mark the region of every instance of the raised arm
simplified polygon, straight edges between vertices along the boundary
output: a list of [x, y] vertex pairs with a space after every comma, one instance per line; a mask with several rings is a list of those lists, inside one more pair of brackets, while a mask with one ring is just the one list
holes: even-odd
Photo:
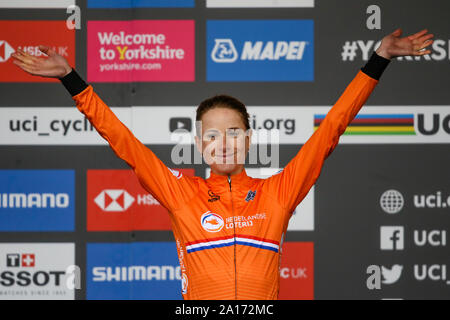
[[30, 74], [39, 76], [59, 78], [69, 92], [76, 103], [77, 108], [86, 116], [100, 134], [109, 144], [118, 157], [124, 160], [135, 172], [143, 187], [149, 192], [164, 206], [170, 211], [178, 208], [195, 194], [195, 181], [173, 170], [168, 169], [156, 155], [136, 138], [132, 133], [115, 115], [111, 110], [98, 96], [94, 91], [91, 85], [87, 85], [63, 57], [57, 54], [51, 49], [41, 45], [39, 49], [49, 57], [34, 57], [20, 50], [13, 54], [14, 63]]
[[340, 137], [365, 103], [377, 84], [380, 77], [392, 58], [397, 56], [408, 55], [423, 55], [431, 52], [424, 49], [431, 44], [433, 35], [427, 33], [427, 29], [410, 36], [401, 39], [401, 29], [397, 30], [383, 38], [381, 45], [368, 62], [357, 74], [331, 109], [319, 127], [291, 161], [287, 165], [282, 172], [271, 177], [266, 181], [264, 187], [269, 189], [272, 193], [277, 195], [279, 201], [284, 207], [287, 213], [291, 213], [306, 195], [319, 177], [324, 162], [337, 145]]

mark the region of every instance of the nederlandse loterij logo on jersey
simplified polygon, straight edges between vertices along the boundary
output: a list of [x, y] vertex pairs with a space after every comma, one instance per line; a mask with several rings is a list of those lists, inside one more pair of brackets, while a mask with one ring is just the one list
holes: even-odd
[[314, 25], [313, 20], [209, 20], [207, 24], [207, 81], [314, 81]]
[[186, 294], [187, 293], [188, 281], [187, 275], [184, 273], [183, 272], [181, 282], [182, 290], [182, 294]]
[[111, 189], [107, 190], [103, 190], [93, 201], [103, 210], [109, 212], [120, 212], [125, 211], [133, 204], [135, 200], [127, 191], [123, 190], [114, 190]]
[[201, 217], [201, 224], [204, 229], [209, 232], [218, 232], [222, 229], [224, 225], [224, 221], [222, 217], [219, 215], [210, 211], [206, 211]]

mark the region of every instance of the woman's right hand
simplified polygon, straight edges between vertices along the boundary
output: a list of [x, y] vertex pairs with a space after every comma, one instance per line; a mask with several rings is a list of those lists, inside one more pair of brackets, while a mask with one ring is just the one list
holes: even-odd
[[17, 65], [25, 71], [31, 75], [54, 78], [61, 78], [63, 77], [72, 71], [72, 69], [66, 59], [47, 46], [40, 45], [38, 49], [49, 57], [36, 57], [29, 54], [19, 49], [11, 55], [14, 58], [13, 63]]

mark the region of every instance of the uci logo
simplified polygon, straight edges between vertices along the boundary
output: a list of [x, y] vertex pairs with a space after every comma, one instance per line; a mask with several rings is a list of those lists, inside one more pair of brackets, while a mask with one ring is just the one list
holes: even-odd
[[210, 211], [205, 212], [201, 217], [201, 224], [204, 229], [209, 232], [218, 232], [222, 229], [224, 225], [224, 221], [222, 217], [219, 215]]
[[238, 57], [238, 54], [236, 49], [231, 39], [215, 39], [215, 45], [211, 55], [212, 60], [217, 63], [232, 63], [236, 61]]

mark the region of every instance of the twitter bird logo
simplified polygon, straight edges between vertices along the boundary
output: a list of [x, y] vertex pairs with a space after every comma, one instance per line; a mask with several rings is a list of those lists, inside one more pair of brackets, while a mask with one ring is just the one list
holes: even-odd
[[403, 266], [399, 265], [393, 265], [391, 269], [385, 268], [387, 267], [382, 266], [382, 274], [383, 278], [382, 283], [385, 284], [392, 284], [398, 281], [401, 276], [403, 270]]

